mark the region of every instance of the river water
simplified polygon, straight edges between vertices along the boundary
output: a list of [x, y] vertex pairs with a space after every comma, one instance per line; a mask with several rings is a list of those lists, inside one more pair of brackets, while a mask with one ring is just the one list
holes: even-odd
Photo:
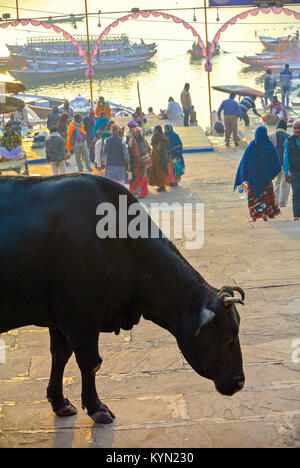
[[[191, 33], [182, 26], [166, 20], [151, 17], [151, 19], [130, 21], [123, 23], [114, 30], [115, 34], [126, 33], [131, 39], [139, 41], [141, 37], [147, 42], [155, 41], [158, 45], [158, 53], [150, 61], [134, 70], [107, 72], [98, 72], [93, 81], [94, 98], [103, 95], [107, 100], [133, 107], [138, 106], [137, 80], [140, 84], [142, 104], [145, 110], [151, 105], [156, 113], [167, 107], [168, 97], [172, 96], [178, 101], [185, 82], [190, 82], [192, 100], [198, 115], [198, 123], [204, 127], [209, 124], [207, 74], [204, 70], [204, 62], [191, 62], [187, 52], [192, 46], [194, 39]], [[299, 27], [295, 19], [285, 15], [261, 14], [249, 18], [230, 27], [221, 36], [221, 47], [224, 52], [213, 58], [213, 69], [211, 80], [211, 85], [229, 85], [237, 84], [251, 86], [262, 90], [262, 72], [250, 70], [238, 60], [236, 56], [251, 55], [262, 51], [262, 47], [258, 39], [258, 35], [275, 36], [293, 34]], [[26, 83], [28, 92], [51, 95], [71, 99], [80, 94], [89, 98], [89, 80], [77, 76], [61, 81], [42, 83], [36, 82]], [[47, 1], [23, 0], [20, 4], [20, 18], [47, 17], [52, 14], [84, 13], [84, 0], [73, 0], [72, 5], [56, 0]], [[0, 56], [8, 53], [4, 43], [25, 43], [28, 37], [33, 37], [49, 35], [48, 31], [40, 27], [23, 27], [0, 29]], [[156, 0], [142, 0], [138, 2], [130, 0], [115, 0], [110, 4], [92, 0], [88, 0], [89, 12], [125, 11], [137, 6], [141, 9], [161, 8], [161, 2]], [[209, 39], [213, 38], [219, 27], [230, 18], [238, 13], [241, 9], [224, 8], [219, 10], [220, 22], [216, 21], [217, 17], [216, 9], [208, 10]], [[183, 11], [172, 11], [173, 14], [191, 23], [204, 40], [205, 35], [203, 10], [195, 10], [196, 22], [192, 21], [195, 12], [191, 9]], [[100, 15], [101, 26], [99, 29], [97, 14], [89, 19], [90, 34], [98, 35], [105, 27], [117, 18], [123, 16], [121, 12]], [[204, 3], [192, 1], [187, 4], [186, 0], [164, 0], [163, 8], [199, 7]], [[15, 18], [15, 0], [3, 0], [4, 6], [0, 6], [0, 14], [9, 13]], [[58, 25], [73, 34], [85, 34], [85, 21], [77, 24], [76, 31], [70, 23]], [[212, 109], [217, 108], [224, 96], [222, 92], [212, 91]], [[295, 10], [300, 11], [299, 5]]]

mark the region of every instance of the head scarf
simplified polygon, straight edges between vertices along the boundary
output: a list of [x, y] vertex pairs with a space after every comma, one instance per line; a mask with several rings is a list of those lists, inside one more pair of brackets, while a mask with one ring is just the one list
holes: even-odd
[[[153, 145], [157, 144], [162, 141], [167, 140], [169, 144], [169, 141], [167, 137], [163, 132], [162, 127], [159, 125], [154, 128], [154, 135], [152, 136], [151, 143]], [[158, 131], [158, 134], [155, 133], [155, 131]]]
[[103, 143], [105, 139], [109, 137], [110, 137], [110, 132], [108, 131], [103, 131], [102, 134], [102, 141]]
[[287, 122], [285, 120], [281, 119], [281, 121], [280, 119], [277, 125], [277, 129], [282, 129], [286, 131], [287, 129]]
[[67, 113], [63, 113], [59, 119], [56, 126], [57, 127], [57, 131], [61, 134], [66, 134], [67, 132], [66, 125], [67, 127], [67, 120], [69, 119], [69, 115]]
[[244, 153], [237, 172], [234, 189], [247, 181], [250, 187], [258, 198], [265, 187], [278, 175], [281, 170], [281, 166], [277, 150], [276, 149], [268, 137], [267, 130], [263, 125], [257, 128], [255, 135], [255, 139], [249, 144]]
[[128, 127], [133, 126], [133, 127], [137, 127], [137, 122], [133, 120], [132, 120], [128, 122], [127, 125]]
[[170, 125], [165, 125], [165, 134], [167, 137], [169, 141], [169, 144], [168, 149], [171, 150], [176, 147], [183, 144], [178, 134], [174, 132], [173, 127]]
[[95, 136], [97, 131], [102, 129], [103, 127], [109, 123], [109, 121], [108, 117], [102, 117], [102, 112], [100, 116], [97, 120], [94, 126], [93, 132], [93, 136]]

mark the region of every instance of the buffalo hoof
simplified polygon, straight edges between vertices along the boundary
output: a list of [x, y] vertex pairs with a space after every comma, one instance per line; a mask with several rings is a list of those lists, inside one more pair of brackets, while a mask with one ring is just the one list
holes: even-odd
[[114, 420], [108, 412], [105, 412], [99, 411], [90, 416], [95, 423], [102, 424], [111, 424], [113, 421]]
[[77, 414], [77, 411], [75, 407], [70, 403], [55, 412], [57, 416], [62, 417], [66, 417], [73, 416]]
[[55, 406], [50, 398], [48, 396], [48, 401], [51, 403], [53, 411], [54, 411], [57, 416], [62, 417], [67, 417], [76, 415], [77, 413], [76, 407], [72, 405], [68, 399], [64, 399], [64, 406], [63, 406], [59, 408]]
[[98, 408], [98, 409], [95, 413], [91, 414], [89, 414], [95, 423], [104, 424], [111, 424], [115, 418], [115, 415], [106, 405], [102, 403], [101, 402]]

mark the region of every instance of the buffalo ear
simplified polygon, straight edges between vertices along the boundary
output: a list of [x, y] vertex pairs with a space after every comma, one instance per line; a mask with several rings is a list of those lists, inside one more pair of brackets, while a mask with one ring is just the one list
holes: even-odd
[[197, 329], [195, 333], [195, 336], [198, 336], [202, 328], [205, 326], [215, 318], [215, 313], [209, 309], [203, 307], [200, 312], [199, 317], [199, 324]]

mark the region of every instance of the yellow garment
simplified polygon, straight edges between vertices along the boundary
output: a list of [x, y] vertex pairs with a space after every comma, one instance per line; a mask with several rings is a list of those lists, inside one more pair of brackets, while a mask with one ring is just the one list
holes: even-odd
[[106, 102], [102, 107], [100, 103], [101, 102], [98, 102], [95, 113], [96, 117], [99, 117], [102, 111], [103, 112], [104, 112], [106, 116], [110, 119], [111, 119], [111, 111], [110, 107]]
[[[70, 151], [72, 150], [71, 139], [72, 136], [74, 131], [76, 131], [76, 127], [74, 123], [72, 121], [69, 125], [68, 130], [67, 140], [66, 144], [66, 148], [69, 152]], [[80, 132], [86, 134], [85, 130], [84, 129], [84, 125], [82, 124], [79, 128]]]

